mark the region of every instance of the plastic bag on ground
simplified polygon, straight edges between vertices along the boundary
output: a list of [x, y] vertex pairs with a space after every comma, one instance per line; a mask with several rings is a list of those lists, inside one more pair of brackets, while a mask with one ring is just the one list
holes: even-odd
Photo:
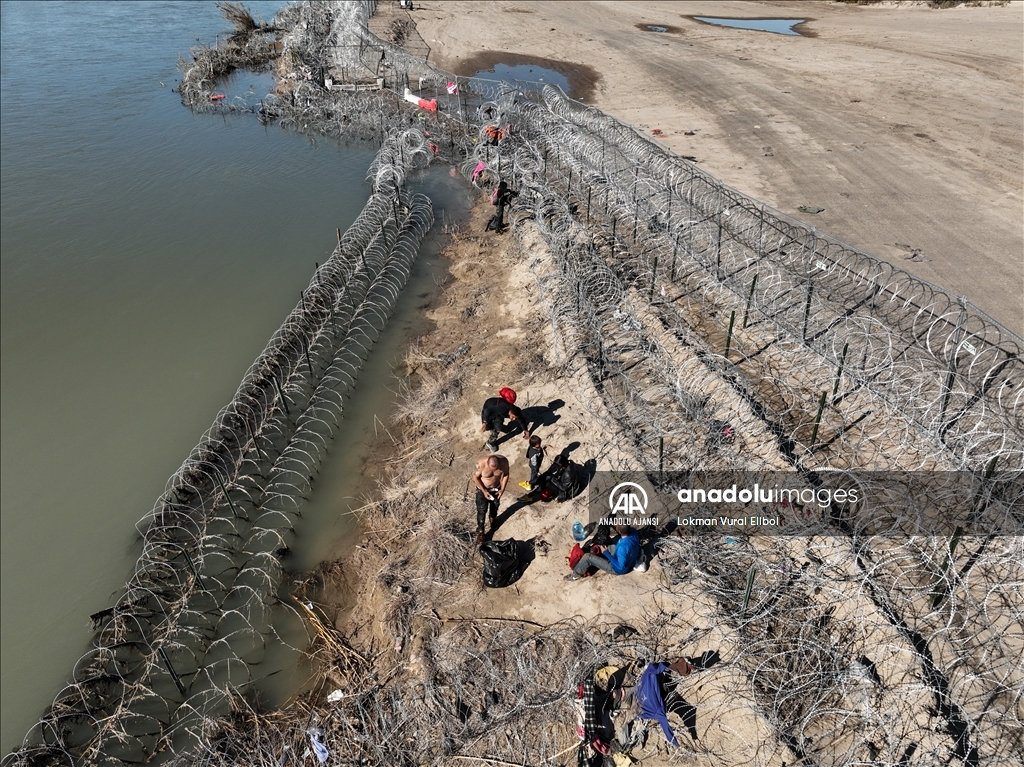
[[480, 550], [483, 560], [483, 581], [485, 586], [491, 588], [502, 588], [511, 585], [522, 575], [523, 567], [519, 553], [519, 542], [515, 539], [508, 539], [499, 541], [490, 541], [481, 545]]

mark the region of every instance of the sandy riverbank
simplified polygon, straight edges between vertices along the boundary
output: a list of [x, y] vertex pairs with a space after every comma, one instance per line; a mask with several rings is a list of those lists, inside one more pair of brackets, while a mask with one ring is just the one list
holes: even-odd
[[[464, 652], [497, 653], [488, 683], [501, 689], [508, 721], [532, 753], [544, 753], [543, 738], [530, 730], [527, 713], [510, 699], [508, 689], [523, 684], [523, 695], [547, 695], [554, 705], [545, 706], [547, 749], [571, 751], [577, 742], [571, 709], [563, 702], [572, 680], [552, 675], [563, 666], [549, 659], [548, 673], [518, 673], [502, 664], [520, 661], [501, 634], [502, 627], [525, 631], [524, 639], [552, 637], [577, 675], [590, 656], [590, 644], [609, 640], [619, 626], [640, 631], [638, 641], [669, 659], [715, 651], [734, 660], [737, 638], [703, 596], [668, 588], [660, 567], [619, 578], [605, 575], [574, 583], [564, 582], [573, 520], [588, 518], [586, 493], [565, 503], [523, 503], [518, 483], [528, 477], [524, 440], [513, 434], [498, 447], [511, 463], [511, 478], [492, 537], [526, 542], [532, 557], [524, 576], [508, 589], [486, 589], [481, 582], [481, 559], [472, 543], [475, 514], [470, 472], [485, 451], [479, 428], [479, 403], [506, 383], [516, 385], [521, 406], [545, 412], [536, 431], [547, 445], [549, 459], [566, 448], [577, 463], [593, 462], [600, 469], [642, 469], [579, 357], [562, 354], [542, 301], [538, 280], [556, 268], [551, 252], [531, 222], [525, 220], [515, 234], [498, 236], [483, 230], [493, 208], [483, 202], [444, 253], [452, 262], [442, 301], [427, 314], [433, 326], [408, 352], [404, 403], [367, 472], [380, 472], [380, 490], [364, 510], [365, 535], [354, 556], [341, 565], [348, 583], [356, 584], [354, 600], [339, 617], [340, 632], [384, 673], [398, 678], [392, 689], [411, 689], [416, 699], [408, 705], [430, 707], [431, 687], [444, 672], [438, 648], [452, 641]], [[728, 663], [694, 677], [686, 695], [699, 709], [697, 741], [683, 742], [684, 752], [732, 753], [737, 763], [748, 763], [771, 750], [767, 763], [781, 764], [787, 753], [775, 740], [752, 698], [737, 696], [736, 669]], [[478, 696], [465, 700], [468, 729], [492, 740], [487, 716], [501, 718], [478, 698], [486, 692], [482, 680]], [[680, 754], [652, 730], [646, 746], [632, 753], [651, 767], [668, 764]], [[457, 667], [445, 696], [456, 703], [474, 683], [467, 668]], [[351, 675], [335, 658], [327, 662], [326, 686], [339, 685]], [[517, 749], [513, 746], [482, 752], [495, 757], [511, 756]], [[444, 359], [465, 344], [470, 346], [448, 365]], [[446, 732], [452, 724], [443, 718], [430, 724]]]
[[[490, 51], [510, 51], [525, 60], [585, 65], [575, 83], [589, 103], [646, 130], [661, 128], [663, 142], [731, 185], [801, 219], [800, 205], [825, 207], [812, 223], [923, 278], [965, 294], [1017, 333], [1024, 329], [1021, 203], [1021, 137], [1020, 6], [940, 12], [912, 6], [865, 9], [829, 4], [702, 2], [679, 4], [587, 3], [561, 4], [436, 2], [412, 13], [436, 63], [465, 76], [503, 58]], [[577, 615], [594, 637], [608, 637], [617, 626], [632, 625], [658, 644], [665, 657], [719, 650], [731, 663], [696, 678], [686, 689], [699, 714], [693, 756], [728, 755], [729, 763], [782, 763], [794, 755], [765, 721], [765, 701], [747, 691], [745, 641], [704, 591], [667, 588], [661, 571], [573, 584], [563, 582], [572, 519], [585, 518], [582, 499], [566, 504], [515, 504], [516, 484], [527, 476], [521, 439], [503, 444], [513, 474], [497, 537], [531, 541], [536, 557], [515, 588], [482, 589], [479, 559], [469, 542], [474, 514], [469, 472], [483, 452], [478, 431], [478, 404], [503, 384], [515, 385], [527, 406], [551, 405], [558, 419], [540, 431], [553, 453], [572, 444], [577, 462], [594, 459], [600, 468], [634, 468], [635, 454], [626, 448], [587, 373], [562, 356], [538, 295], [538, 280], [551, 266], [551, 255], [531, 224], [504, 238], [482, 234], [489, 207], [482, 206], [448, 251], [453, 264], [443, 303], [430, 314], [435, 327], [409, 354], [410, 398], [394, 432], [399, 444], [376, 468], [385, 470], [379, 498], [368, 513], [366, 540], [346, 569], [362, 585], [343, 629], [359, 648], [376, 648], [383, 667], [395, 666], [428, 709], [445, 666], [438, 652], [453, 641], [482, 654], [494, 651], [496, 630], [505, 621], [537, 631]], [[845, 612], [842, 630], [858, 634], [855, 646], [885, 648], [888, 709], [903, 707], [915, 663], [902, 640], [860, 592], [834, 587]], [[687, 18], [694, 15], [812, 17], [809, 37], [795, 39], [714, 29]], [[654, 735], [643, 753], [644, 764], [659, 765], [679, 756]], [[565, 709], [562, 721], [550, 723], [552, 749], [573, 742], [573, 727]], [[468, 699], [468, 727], [486, 731], [487, 704]], [[831, 610], [814, 597], [792, 609], [825, 614]], [[437, 361], [466, 343], [472, 348], [448, 368]], [[642, 23], [668, 24], [679, 31], [657, 34], [636, 29]], [[462, 679], [443, 695], [460, 704]], [[799, 650], [814, 656], [815, 639], [809, 637]], [[496, 660], [489, 673], [511, 677]], [[502, 756], [517, 752], [510, 748], [481, 752]], [[566, 681], [551, 679], [552, 695]], [[774, 653], [784, 639], [766, 641]]]
[[[1017, 661], [988, 653], [994, 630], [986, 626], [984, 654], [974, 633], [936, 635], [922, 652], [906, 621], [927, 628], [941, 618], [924, 598], [933, 551], [901, 552], [880, 541], [871, 573], [841, 537], [706, 542], [666, 536], [651, 571], [565, 583], [572, 520], [586, 518], [585, 496], [563, 504], [516, 502], [518, 482], [526, 478], [525, 443], [516, 436], [500, 446], [513, 475], [494, 537], [522, 541], [531, 560], [523, 578], [506, 589], [484, 589], [474, 532], [473, 464], [486, 453], [479, 429], [479, 403], [506, 383], [518, 389], [522, 406], [539, 408], [546, 421], [538, 431], [553, 455], [563, 449], [601, 469], [649, 468], [607, 407], [623, 407], [613, 380], [564, 336], [593, 330], [555, 317], [573, 298], [555, 259], [571, 245], [611, 258], [610, 241], [542, 208], [513, 210], [516, 224], [506, 236], [483, 232], [492, 208], [482, 200], [447, 250], [451, 276], [403, 370], [403, 401], [364, 473], [381, 478], [363, 513], [364, 536], [351, 558], [322, 568], [301, 597], [325, 603], [316, 586], [344, 575], [356, 589], [350, 609], [329, 609], [312, 649], [324, 669], [320, 687], [286, 711], [234, 722], [243, 740], [258, 740], [278, 726], [298, 749], [314, 722], [331, 748], [379, 764], [567, 764], [577, 744], [574, 691], [601, 663], [717, 654], [723, 662], [681, 682], [696, 716], [677, 749], [669, 748], [655, 726], [644, 743], [626, 749], [650, 767], [692, 759], [712, 765], [781, 764], [822, 756], [897, 764], [918, 748], [929, 754], [953, 752], [967, 741], [950, 737], [963, 706], [972, 717], [991, 681], [977, 659], [991, 656], [1006, 687], [1019, 685]], [[970, 278], [994, 270], [988, 290], [1012, 316], [1012, 282], [1020, 267], [1005, 252], [1020, 244], [1009, 202], [962, 202], [956, 195], [971, 184], [1021, 197], [1011, 178], [1020, 120], [992, 140], [994, 159], [973, 160], [940, 118], [942, 98], [896, 93], [916, 80], [903, 72], [908, 54], [879, 43], [836, 42], [861, 11], [820, 3], [817, 36], [785, 41], [744, 33], [741, 50], [734, 32], [697, 27], [672, 4], [439, 4], [420, 7], [413, 15], [431, 46], [455, 38], [480, 43], [437, 62], [465, 75], [499, 49], [590, 66], [579, 85], [598, 106], [646, 129], [661, 128], [666, 143], [739, 188], [795, 214], [798, 205], [822, 205], [821, 227], [884, 257], [907, 245], [908, 264], [965, 280], [949, 243], [958, 236], [978, 261]], [[628, 284], [611, 318], [644, 343], [621, 351], [622, 375], [652, 358], [693, 361], [694, 347], [668, 332]], [[757, 438], [759, 425], [735, 391], [710, 374], [702, 378], [739, 429], [740, 439], [720, 448], [759, 466], [785, 466], [777, 440]], [[969, 735], [986, 754], [1002, 753], [1011, 724], [982, 722]], [[750, 3], [692, 3], [687, 14], [749, 15]], [[649, 404], [658, 403], [658, 385], [637, 375], [632, 392]], [[992, 62], [979, 68], [978, 91], [1007, 74]], [[944, 260], [907, 240], [928, 237], [951, 254]], [[897, 109], [902, 98], [907, 121], [890, 131], [885, 107]], [[908, 590], [906, 555], [926, 574]], [[787, 16], [811, 4], [757, 5]], [[636, 28], [644, 22], [667, 24], [678, 31], [652, 34]], [[827, 28], [834, 31], [832, 48], [808, 48]], [[938, 67], [919, 40], [912, 61]], [[863, 92], [887, 71], [892, 81], [879, 94]], [[848, 84], [852, 61], [865, 68], [859, 87]], [[573, 231], [576, 240], [550, 238], [553, 223]], [[980, 692], [946, 694], [949, 685], [974, 684]], [[692, 440], [718, 412], [712, 409], [693, 428]], [[682, 83], [704, 101], [678, 100]], [[898, 601], [898, 610], [881, 604], [876, 588]], [[867, 424], [884, 434], [886, 412]], [[699, 310], [722, 314], [711, 295]], [[977, 245], [982, 230], [994, 239], [989, 249]], [[875, 11], [921, 13], [914, 7]]]
[[[676, 3], [494, 3], [436, 2], [421, 6], [412, 14], [436, 64], [466, 76], [497, 61], [513, 64], [531, 60], [562, 70], [583, 99], [647, 132], [660, 127], [663, 143], [733, 186], [801, 219], [799, 205], [825, 208], [810, 221], [825, 231], [973, 300], [1017, 333], [1024, 330], [1021, 200], [1021, 6], [937, 11], [908, 4], [867, 9], [834, 4], [710, 2]], [[522, 442], [516, 438], [500, 447], [512, 464], [512, 481], [496, 537], [532, 542], [536, 557], [514, 588], [487, 591], [480, 583], [479, 558], [470, 544], [474, 515], [469, 473], [483, 451], [478, 430], [478, 404], [503, 384], [513, 384], [527, 406], [552, 404], [557, 420], [539, 431], [555, 452], [574, 444], [573, 459], [607, 468], [634, 468], [635, 460], [585, 370], [562, 357], [538, 293], [538, 279], [551, 267], [551, 254], [530, 223], [506, 238], [482, 234], [489, 207], [484, 205], [449, 249], [452, 276], [443, 301], [431, 314], [434, 327], [409, 354], [410, 400], [376, 470], [384, 470], [380, 496], [367, 515], [368, 536], [346, 570], [361, 586], [343, 628], [358, 648], [376, 648], [381, 667], [395, 666], [427, 709], [437, 694], [459, 706], [461, 678], [441, 695], [434, 687], [446, 667], [439, 652], [453, 641], [482, 654], [492, 651], [504, 620], [537, 631], [578, 615], [592, 637], [607, 637], [618, 625], [634, 625], [668, 657], [717, 649], [730, 663], [693, 679], [686, 692], [699, 710], [697, 734], [684, 748], [732, 763], [782, 763], [794, 755], [765, 721], [766, 702], [748, 691], [749, 637], [741, 636], [703, 589], [668, 589], [661, 570], [567, 585], [563, 580], [572, 520], [586, 516], [581, 503], [521, 505], [514, 503], [516, 484], [527, 476]], [[861, 593], [833, 585], [844, 613], [841, 630], [858, 634], [854, 646], [885, 648], [886, 709], [903, 710], [915, 664], [902, 640]], [[688, 18], [698, 15], [814, 17], [805, 26], [813, 36], [793, 38], [712, 28]], [[562, 720], [550, 723], [551, 749], [573, 744], [573, 724], [565, 707]], [[646, 765], [659, 765], [677, 757], [656, 734], [642, 754]], [[468, 727], [486, 731], [487, 704], [467, 699]], [[791, 607], [816, 615], [833, 609], [812, 597]], [[472, 348], [448, 368], [437, 361], [466, 343]], [[670, 33], [642, 32], [643, 23], [671, 25]], [[815, 639], [806, 638], [799, 651], [814, 657]], [[548, 693], [557, 694], [566, 680], [551, 678]], [[498, 660], [488, 672], [513, 678]], [[517, 751], [510, 747], [481, 753], [505, 756]], [[765, 640], [774, 653], [786, 640]]]
[[[412, 16], [437, 65], [465, 76], [506, 55], [565, 62], [566, 72], [584, 64], [579, 96], [612, 115], [646, 130], [662, 129], [660, 140], [678, 154], [696, 156], [701, 167], [729, 185], [854, 246], [968, 298], [1016, 333], [1024, 333], [1024, 238], [1022, 179], [1024, 175], [1024, 4], [936, 10], [918, 2], [860, 6], [829, 2], [745, 2], [737, 0], [692, 0], [688, 2], [478, 2], [435, 0], [418, 5]], [[809, 18], [804, 38], [721, 28], [693, 21], [692, 16]], [[670, 34], [641, 31], [644, 23], [672, 26]], [[817, 216], [800, 213], [799, 206], [824, 207]]]

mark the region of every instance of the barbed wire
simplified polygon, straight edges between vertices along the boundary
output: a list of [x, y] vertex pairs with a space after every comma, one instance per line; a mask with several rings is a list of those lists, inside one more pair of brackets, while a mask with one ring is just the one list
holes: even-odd
[[280, 561], [315, 476], [342, 419], [344, 394], [353, 386], [366, 355], [387, 321], [434, 215], [429, 197], [404, 191], [402, 183], [408, 170], [422, 165], [422, 152], [396, 153], [390, 149], [409, 138], [402, 133], [387, 141], [374, 166], [380, 171], [373, 194], [326, 263], [320, 266], [297, 304], [244, 377], [238, 391], [172, 478], [152, 511], [138, 523], [143, 548], [125, 590], [112, 607], [93, 617], [98, 626], [93, 648], [76, 664], [72, 679], [18, 748], [3, 764], [140, 762], [168, 749], [179, 751], [202, 741], [202, 730], [210, 716], [226, 712], [228, 690], [250, 686], [268, 642], [284, 641], [274, 630], [271, 612], [282, 606], [275, 598], [282, 574]]
[[[795, 759], [832, 764], [1012, 763], [1024, 747], [1021, 719], [1024, 555], [1022, 535], [936, 535], [917, 518], [876, 502], [845, 521], [823, 518], [811, 535], [791, 538], [664, 537], [657, 543], [664, 583], [651, 589], [652, 612], [631, 641], [611, 640], [593, 625], [569, 620], [544, 628], [513, 621], [441, 623], [428, 606], [459, 588], [470, 546], [449, 523], [458, 500], [396, 493], [377, 510], [383, 530], [400, 527], [402, 508], [424, 508], [437, 549], [421, 555], [422, 567], [392, 561], [374, 582], [389, 595], [378, 621], [387, 641], [420, 636], [411, 673], [381, 647], [360, 654], [306, 603], [293, 607], [311, 627], [314, 654], [343, 695], [330, 700], [322, 688], [278, 712], [258, 713], [245, 698], [268, 643], [283, 641], [272, 628], [282, 549], [286, 545], [369, 345], [384, 325], [432, 216], [428, 199], [403, 191], [407, 175], [439, 156], [482, 187], [507, 177], [520, 192], [511, 213], [521, 232], [530, 220], [552, 253], [530, 264], [553, 328], [561, 366], [582, 373], [598, 395], [586, 404], [622, 436], [641, 468], [792, 471], [812, 482], [818, 470], [965, 471], [974, 475], [970, 498], [943, 487], [914, 488], [931, 510], [974, 515], [993, 530], [1020, 528], [1024, 461], [1024, 342], [969, 303], [734, 191], [601, 111], [573, 102], [557, 89], [455, 77], [372, 35], [365, 24], [374, 3], [303, 2], [275, 16], [281, 52], [259, 30], [229, 46], [194, 50], [179, 88], [184, 103], [199, 111], [246, 111], [302, 132], [377, 140], [381, 148], [367, 174], [375, 192], [334, 252], [140, 526], [144, 549], [124, 593], [98, 620], [95, 648], [76, 665], [72, 680], [6, 764], [136, 762], [177, 755], [178, 763], [275, 765], [302, 755], [316, 737], [356, 764], [455, 764], [503, 753], [527, 763], [549, 763], [575, 749], [573, 690], [597, 663], [651, 660], [691, 651], [707, 634], [680, 623], [671, 606], [685, 599], [701, 603], [730, 657], [700, 700], [703, 737], [661, 757], [670, 763], [753, 764]], [[293, 87], [255, 103], [210, 100], [215, 80], [237, 62], [264, 67], [275, 54]], [[327, 71], [352, 85], [352, 92], [326, 87]], [[402, 100], [409, 94], [435, 104], [429, 114]], [[716, 438], [726, 423], [740, 436], [729, 445]]]

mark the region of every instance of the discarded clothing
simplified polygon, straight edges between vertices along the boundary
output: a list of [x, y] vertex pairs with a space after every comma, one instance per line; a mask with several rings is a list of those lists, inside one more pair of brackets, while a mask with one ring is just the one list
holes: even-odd
[[668, 668], [664, 663], [650, 663], [645, 669], [641, 677], [637, 688], [636, 695], [642, 718], [655, 720], [660, 724], [668, 742], [673, 745], [678, 745], [670, 724], [668, 722], [666, 709], [658, 682], [657, 675]]
[[596, 703], [596, 693], [594, 681], [589, 675], [581, 686], [582, 690], [583, 712], [583, 720], [584, 740], [589, 742], [598, 728], [598, 715]]
[[317, 729], [312, 729], [308, 731], [309, 739], [313, 750], [319, 762], [322, 764], [326, 763], [330, 757], [330, 752], [324, 744], [322, 739], [323, 735], [321, 731]]
[[682, 676], [687, 676], [695, 670], [695, 667], [691, 661], [686, 657], [682, 657], [667, 666], [673, 671]]
[[526, 564], [520, 556], [519, 543], [515, 538], [499, 541], [490, 541], [480, 546], [480, 551], [483, 558], [483, 581], [485, 586], [489, 588], [501, 588], [509, 586], [521, 577]]
[[609, 681], [613, 675], [619, 670], [619, 666], [609, 665], [601, 668], [595, 673], [594, 678], [595, 685], [601, 689], [607, 691], [609, 688]]

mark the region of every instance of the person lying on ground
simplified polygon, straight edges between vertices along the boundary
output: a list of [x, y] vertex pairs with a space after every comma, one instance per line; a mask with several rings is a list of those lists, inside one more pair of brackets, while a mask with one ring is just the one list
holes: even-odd
[[500, 432], [505, 429], [505, 418], [511, 419], [509, 432], [512, 428], [512, 423], [517, 424], [523, 431], [524, 438], [528, 440], [531, 435], [524, 418], [521, 409], [515, 406], [517, 396], [515, 391], [507, 387], [502, 387], [499, 391], [499, 396], [489, 398], [484, 402], [481, 413], [482, 424], [480, 430], [491, 432], [484, 447], [492, 452], [496, 451]]
[[639, 559], [640, 549], [640, 543], [638, 533], [629, 526], [621, 525], [615, 527], [619, 537], [616, 543], [611, 544], [598, 553], [590, 552], [584, 555], [577, 563], [570, 574], [564, 577], [569, 581], [574, 581], [583, 577], [590, 567], [595, 567], [601, 570], [617, 575], [622, 575], [631, 572]]
[[499, 504], [509, 479], [509, 462], [504, 456], [497, 454], [479, 459], [471, 479], [477, 488], [476, 499], [477, 524], [476, 543], [483, 544], [485, 535], [485, 522], [489, 517], [492, 535], [493, 533]]

